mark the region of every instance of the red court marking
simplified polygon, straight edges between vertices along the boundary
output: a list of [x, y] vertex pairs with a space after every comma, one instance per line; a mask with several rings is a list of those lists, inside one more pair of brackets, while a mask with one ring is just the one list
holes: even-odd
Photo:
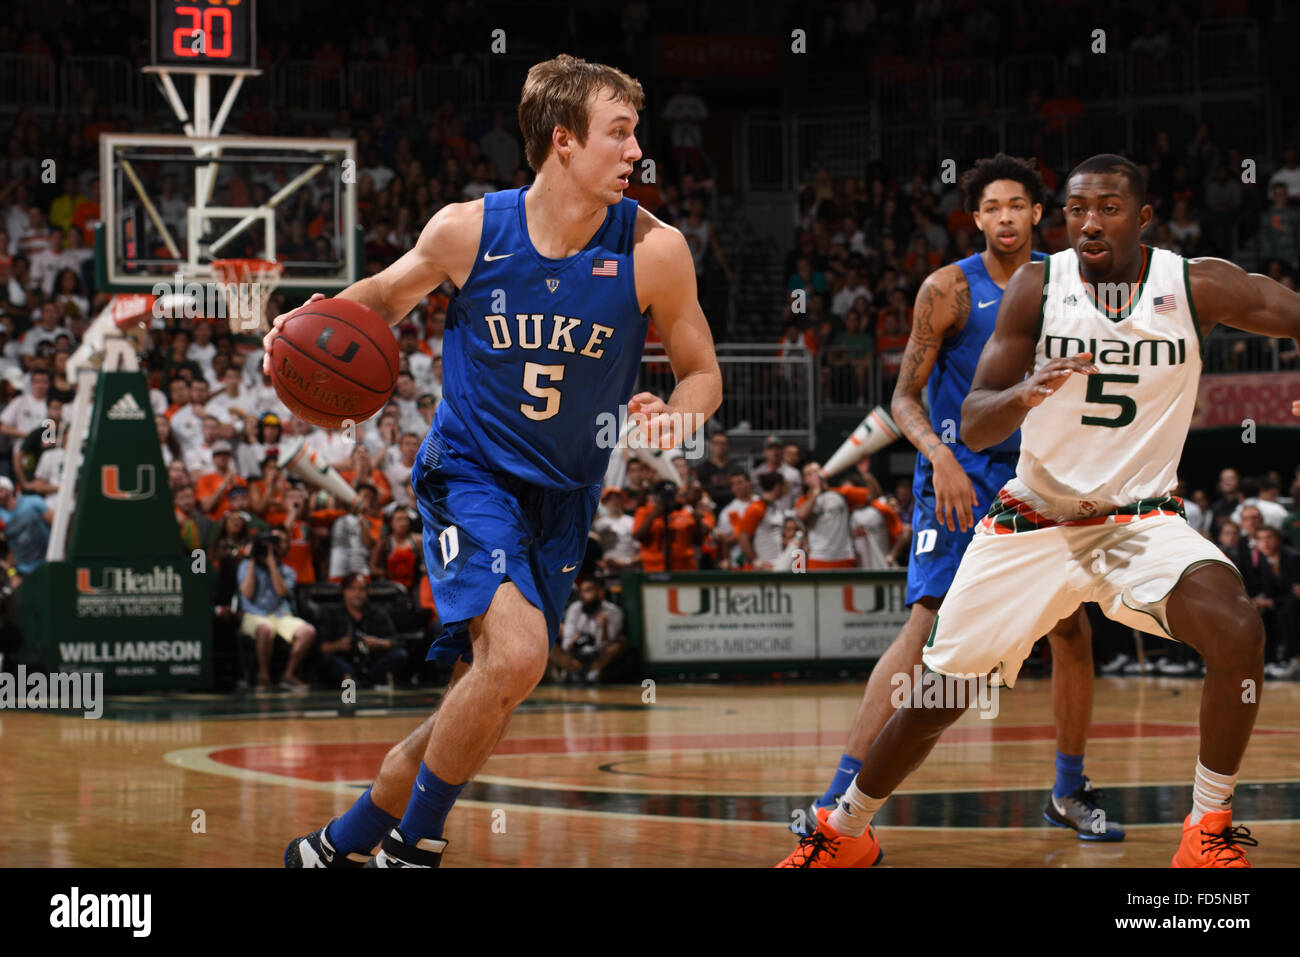
[[[560, 754], [636, 751], [661, 751], [766, 747], [779, 748], [842, 746], [846, 731], [838, 729], [833, 731], [646, 734], [508, 738], [499, 743], [495, 755]], [[231, 766], [314, 781], [366, 780], [373, 776], [391, 745], [385, 742], [237, 746], [217, 749], [208, 755], [212, 760]], [[981, 742], [1054, 741], [1054, 725], [1000, 726], [989, 723], [987, 727], [971, 725], [949, 729], [941, 738], [941, 743], [952, 744]], [[1196, 737], [1200, 734], [1196, 725], [1120, 722], [1095, 724], [1089, 730], [1089, 740]], [[1254, 735], [1300, 734], [1290, 729], [1254, 729]]]

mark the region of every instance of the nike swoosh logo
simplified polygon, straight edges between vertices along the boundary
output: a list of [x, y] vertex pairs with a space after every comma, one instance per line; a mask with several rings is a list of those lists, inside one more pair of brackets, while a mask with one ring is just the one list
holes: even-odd
[[987, 306], [995, 304], [997, 300], [986, 301], [980, 301], [977, 307], [982, 309], [987, 307]]
[[417, 781], [416, 784], [417, 788], [422, 792], [426, 792], [427, 794], [426, 788]]
[[567, 565], [561, 571], [565, 573], [571, 572], [577, 569], [579, 565], [575, 564]]
[[493, 255], [489, 253], [485, 253], [484, 260], [486, 262], [490, 262], [512, 256], [515, 253]]

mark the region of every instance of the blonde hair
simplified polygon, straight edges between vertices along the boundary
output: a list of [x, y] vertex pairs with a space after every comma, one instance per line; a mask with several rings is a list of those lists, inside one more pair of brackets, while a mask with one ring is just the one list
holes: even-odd
[[539, 171], [550, 152], [554, 128], [559, 125], [570, 131], [580, 144], [585, 144], [590, 122], [589, 100], [593, 90], [606, 89], [616, 101], [624, 102], [639, 111], [643, 107], [644, 93], [640, 83], [618, 69], [563, 54], [532, 66], [525, 80], [518, 109], [518, 120], [524, 139], [526, 161], [534, 172]]

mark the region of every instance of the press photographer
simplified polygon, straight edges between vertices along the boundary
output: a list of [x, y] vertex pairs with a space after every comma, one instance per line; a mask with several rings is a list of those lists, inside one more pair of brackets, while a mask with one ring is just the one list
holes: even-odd
[[683, 493], [679, 493], [676, 483], [663, 481], [655, 485], [646, 503], [637, 510], [634, 520], [633, 536], [642, 543], [642, 569], [647, 572], [698, 570], [700, 566], [700, 548], [711, 531], [711, 516], [698, 507], [701, 498], [698, 483], [694, 483]]
[[240, 605], [243, 614], [241, 634], [252, 638], [255, 643], [258, 668], [255, 690], [264, 691], [272, 686], [269, 672], [273, 649], [273, 637], [278, 636], [291, 644], [289, 659], [278, 689], [304, 693], [309, 686], [295, 674], [316, 638], [316, 628], [292, 614], [289, 598], [297, 579], [294, 570], [282, 561], [288, 550], [288, 536], [281, 526], [271, 531], [258, 534], [253, 540], [249, 557], [242, 560], [239, 565]]

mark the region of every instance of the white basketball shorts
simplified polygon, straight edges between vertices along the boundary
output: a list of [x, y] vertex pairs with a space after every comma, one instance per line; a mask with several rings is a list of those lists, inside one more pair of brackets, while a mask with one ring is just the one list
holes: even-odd
[[963, 557], [951, 587], [943, 601], [922, 658], [927, 667], [941, 674], [966, 677], [996, 674], [1002, 684], [1010, 688], [1035, 642], [1083, 602], [1097, 602], [1107, 617], [1145, 632], [1173, 639], [1166, 616], [1166, 601], [1182, 577], [1201, 564], [1215, 561], [1236, 570], [1229, 559], [1212, 543], [1198, 534], [1179, 515], [1155, 514], [1133, 520], [1089, 525], [1064, 525], [997, 534], [988, 522], [982, 523]]

